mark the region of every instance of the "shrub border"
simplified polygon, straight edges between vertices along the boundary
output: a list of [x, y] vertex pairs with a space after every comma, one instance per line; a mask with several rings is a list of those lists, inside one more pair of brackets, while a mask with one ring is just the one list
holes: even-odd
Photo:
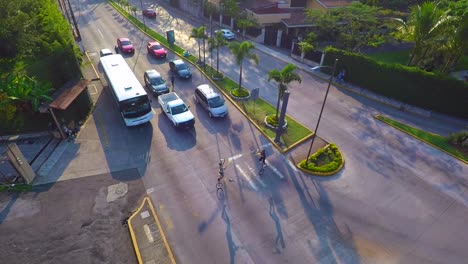
[[337, 150], [340, 154], [342, 158], [342, 162], [338, 167], [337, 169], [329, 172], [322, 172], [314, 171], [302, 168], [300, 165], [301, 163], [305, 161], [306, 160], [303, 160], [300, 162], [296, 164], [296, 167], [303, 172], [311, 175], [320, 176], [327, 177], [325, 176], [330, 176], [334, 175], [340, 171], [341, 171], [344, 166], [345, 162], [344, 156], [341, 152], [339, 148], [334, 144], [330, 143], [320, 149], [315, 153], [310, 156], [313, 156], [318, 155], [319, 151], [322, 150], [326, 149], [332, 145], [336, 146], [337, 148]]

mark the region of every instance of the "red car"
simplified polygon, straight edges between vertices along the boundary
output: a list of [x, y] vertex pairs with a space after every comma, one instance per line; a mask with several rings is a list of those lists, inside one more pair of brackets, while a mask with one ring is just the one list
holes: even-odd
[[152, 55], [156, 58], [166, 58], [167, 54], [167, 52], [163, 46], [158, 42], [153, 41], [149, 41], [147, 45], [147, 49], [148, 53]]
[[127, 38], [118, 38], [117, 41], [117, 45], [119, 50], [124, 53], [134, 53], [135, 50], [133, 45], [131, 41]]
[[143, 15], [149, 18], [156, 18], [156, 14], [155, 10], [151, 9], [153, 8], [148, 8], [144, 10], [143, 11]]

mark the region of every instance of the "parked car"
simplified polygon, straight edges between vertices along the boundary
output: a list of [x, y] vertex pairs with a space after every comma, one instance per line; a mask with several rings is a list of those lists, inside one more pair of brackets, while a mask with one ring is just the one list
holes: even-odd
[[154, 9], [150, 8], [145, 8], [147, 9], [143, 10], [143, 15], [149, 18], [156, 18], [156, 11]]
[[124, 53], [134, 53], [135, 50], [133, 45], [131, 41], [127, 38], [118, 38], [117, 41], [117, 46], [120, 51]]
[[221, 31], [222, 33], [223, 38], [227, 40], [234, 40], [235, 38], [235, 34], [231, 31], [227, 29], [222, 29], [218, 30], [214, 30], [215, 34], [217, 34], [217, 32]]
[[153, 94], [154, 96], [158, 96], [162, 94], [169, 93], [169, 89], [165, 80], [158, 71], [157, 71], [153, 69], [145, 71], [144, 75], [144, 79], [145, 85], [149, 91], [150, 90]]
[[166, 58], [167, 54], [167, 52], [163, 46], [158, 42], [154, 41], [151, 41], [147, 43], [147, 49], [148, 53], [152, 55], [156, 58]]
[[225, 104], [225, 100], [210, 86], [207, 84], [202, 84], [195, 89], [194, 96], [195, 101], [205, 109], [208, 113], [209, 117], [223, 117], [228, 114], [228, 110]]
[[169, 62], [170, 70], [176, 75], [180, 78], [184, 79], [188, 79], [192, 77], [191, 71], [190, 70], [186, 63], [182, 60], [180, 59], [176, 59], [178, 60], [173, 60]]
[[106, 48], [105, 49], [101, 49], [100, 52], [100, 57], [105, 57], [103, 56], [111, 55], [113, 54], [111, 50]]

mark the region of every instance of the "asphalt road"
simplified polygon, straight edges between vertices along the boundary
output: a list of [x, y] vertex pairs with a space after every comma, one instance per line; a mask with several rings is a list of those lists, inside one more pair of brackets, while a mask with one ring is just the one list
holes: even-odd
[[[128, 228], [121, 223], [131, 215], [131, 211], [138, 207], [144, 195], [144, 187], [136, 169], [122, 171], [118, 174], [114, 172], [113, 177], [109, 174], [104, 174], [43, 185], [34, 187], [32, 192], [15, 194], [4, 192], [0, 193], [0, 248], [1, 258], [0, 263], [11, 264], [29, 263], [34, 264], [54, 264], [65, 263], [84, 264], [93, 263], [124, 264], [137, 263]], [[122, 181], [114, 179], [117, 174], [126, 179], [127, 190], [122, 197], [115, 199], [108, 199], [108, 187], [117, 184]]]
[[[318, 134], [329, 141], [337, 144], [344, 153], [346, 164], [344, 170], [334, 177], [325, 180], [306, 176], [288, 164], [287, 158], [270, 147], [265, 139], [228, 103], [230, 114], [227, 119], [213, 120], [193, 103], [191, 97], [195, 86], [207, 81], [193, 68], [193, 80], [186, 82], [176, 80], [175, 91], [191, 104], [196, 120], [195, 129], [190, 131], [176, 131], [159, 109], [155, 99], [153, 105], [156, 114], [151, 124], [135, 128], [125, 128], [107, 92], [100, 93], [96, 110], [77, 141], [77, 145], [63, 157], [70, 160], [57, 167], [57, 177], [64, 178], [92, 175], [101, 170], [113, 172], [128, 168], [138, 168], [147, 190], [161, 216], [177, 260], [181, 263], [462, 263], [468, 258], [466, 247], [468, 232], [464, 224], [468, 222], [467, 165], [375, 120], [373, 116], [378, 113], [442, 134], [459, 129], [448, 124], [409, 115], [332, 87]], [[129, 36], [138, 49], [134, 56], [126, 57], [127, 61], [142, 82], [143, 71], [152, 67], [165, 74], [168, 70], [167, 63], [148, 57], [145, 50], [147, 38], [103, 1], [73, 1], [83, 39], [83, 45], [94, 61], [98, 60], [97, 51], [102, 48], [113, 48], [116, 37]], [[313, 129], [323, 99], [326, 83], [301, 71], [302, 83], [291, 83], [289, 114]], [[268, 70], [283, 67], [284, 63], [260, 52], [260, 65], [244, 64], [244, 85], [249, 88], [261, 87], [261, 97], [271, 102], [276, 102], [276, 85], [266, 81]], [[196, 54], [195, 40], [189, 40], [186, 34], [193, 27], [184, 22], [186, 15], [172, 10], [165, 14], [162, 8], [156, 21], [146, 23], [158, 30], [175, 29], [178, 43]], [[219, 158], [229, 158], [230, 162], [226, 170], [227, 179], [224, 202], [217, 199], [215, 189], [216, 165]], [[262, 179], [256, 175], [257, 165], [253, 152], [261, 145], [266, 145], [270, 165]], [[237, 79], [238, 67], [228, 53], [223, 55], [221, 67], [224, 73]]]

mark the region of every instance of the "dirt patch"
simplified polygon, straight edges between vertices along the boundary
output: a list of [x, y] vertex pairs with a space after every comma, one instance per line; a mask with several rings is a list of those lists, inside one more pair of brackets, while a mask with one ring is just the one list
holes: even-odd
[[126, 170], [124, 174], [137, 174], [128, 181], [123, 182], [128, 186], [128, 192], [123, 196], [117, 198], [109, 203], [107, 199], [109, 186], [120, 183], [109, 174], [105, 174], [40, 186], [35, 187], [34, 192], [17, 194], [0, 193], [0, 252], [5, 263], [98, 263], [137, 263], [128, 229], [122, 223], [140, 203], [144, 196], [144, 187], [136, 170]]

